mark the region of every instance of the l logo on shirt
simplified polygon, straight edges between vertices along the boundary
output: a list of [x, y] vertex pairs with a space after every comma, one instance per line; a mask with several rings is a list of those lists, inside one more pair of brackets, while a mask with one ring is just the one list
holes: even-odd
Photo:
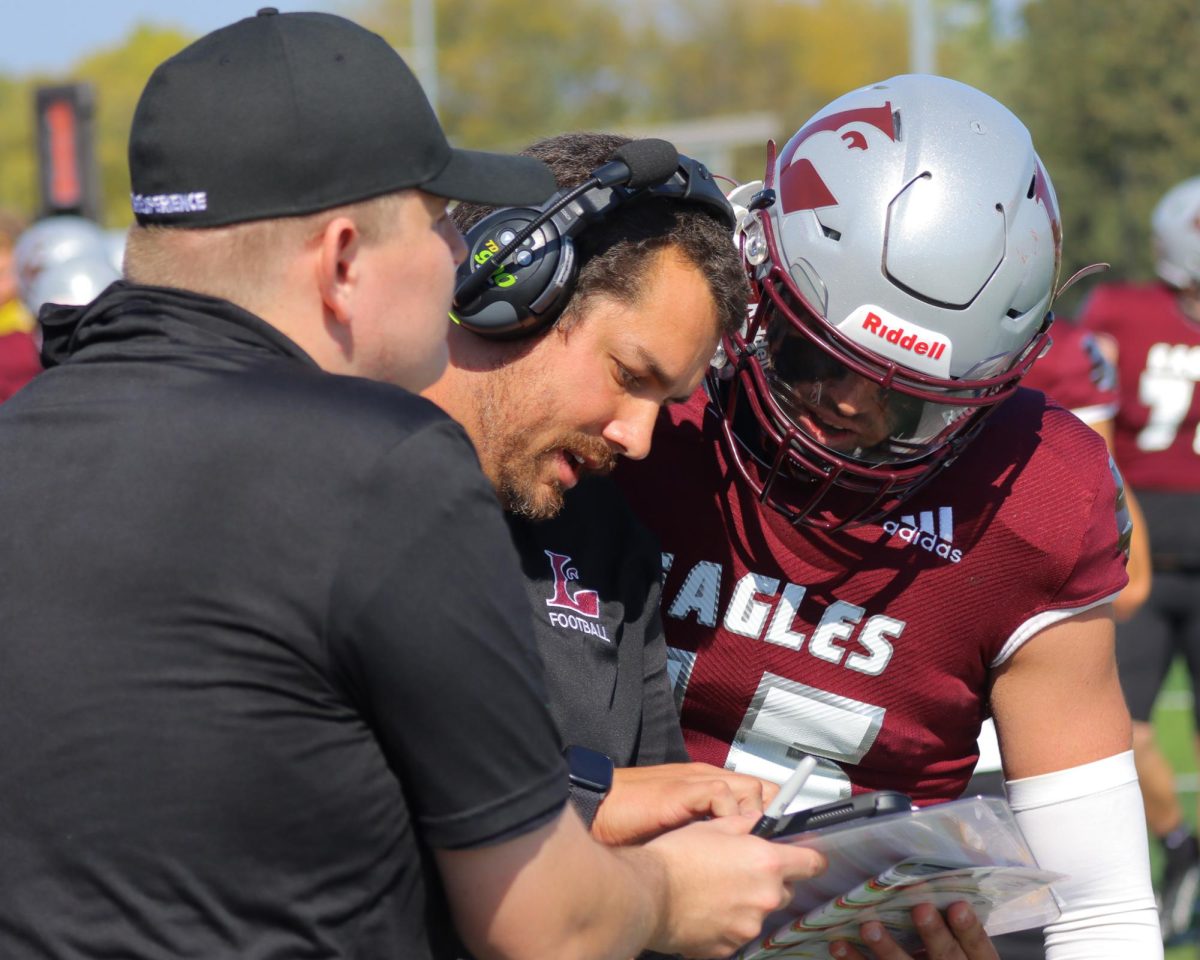
[[584, 616], [595, 619], [600, 615], [600, 600], [598, 592], [593, 590], [579, 589], [573, 595], [569, 589], [570, 582], [579, 580], [578, 570], [571, 565], [572, 559], [569, 555], [560, 554], [549, 550], [544, 550], [550, 561], [555, 583], [553, 596], [545, 601], [547, 606], [567, 609]]

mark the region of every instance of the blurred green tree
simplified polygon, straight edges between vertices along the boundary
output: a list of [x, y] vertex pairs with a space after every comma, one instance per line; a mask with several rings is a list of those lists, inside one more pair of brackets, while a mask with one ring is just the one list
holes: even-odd
[[[437, 110], [450, 136], [460, 145], [471, 148], [512, 149], [534, 137], [590, 125], [607, 127], [629, 113], [629, 101], [638, 93], [629, 80], [625, 21], [598, 0], [529, 0], [510, 8], [482, 7], [467, 0], [440, 0], [435, 4], [438, 84]], [[364, 4], [357, 19], [389, 39], [415, 65], [409, 0], [379, 0]]]
[[104, 199], [104, 225], [112, 227], [127, 226], [131, 221], [126, 149], [130, 123], [138, 97], [155, 65], [181, 49], [191, 39], [177, 31], [141, 26], [132, 31], [119, 45], [90, 54], [62, 75], [37, 75], [21, 78], [0, 77], [0, 205], [33, 217], [39, 206], [36, 151], [34, 90], [40, 85], [56, 85], [80, 81], [89, 82], [96, 90], [95, 152]]
[[[972, 78], [1010, 106], [1027, 123], [1055, 184], [1063, 214], [1065, 247], [1064, 275], [1093, 261], [1113, 264], [1108, 278], [1149, 276], [1153, 270], [1148, 218], [1156, 202], [1172, 184], [1200, 172], [1200, 100], [1197, 96], [1192, 59], [1200, 44], [1200, 5], [1190, 0], [1033, 0], [1023, 7], [1024, 29], [1011, 39], [997, 38], [986, 52], [974, 36]], [[1060, 305], [1069, 315], [1090, 285], [1089, 281]]]
[[[569, 130], [651, 128], [655, 125], [751, 112], [771, 112], [780, 119], [777, 137], [787, 137], [823, 102], [856, 86], [903, 71], [907, 58], [907, 26], [904, 0], [664, 0], [651, 6], [628, 0], [526, 0], [515, 17], [494, 12], [485, 17], [466, 0], [437, 0], [436, 7], [438, 110], [449, 133], [462, 146], [513, 150], [536, 138]], [[362, 21], [378, 30], [407, 55], [412, 44], [412, 0], [365, 0], [357, 10]], [[762, 143], [738, 152], [735, 176], [761, 177]]]
[[11, 210], [25, 217], [32, 217], [37, 207], [36, 153], [33, 135], [34, 105], [31, 82], [22, 79], [0, 76], [0, 208]]

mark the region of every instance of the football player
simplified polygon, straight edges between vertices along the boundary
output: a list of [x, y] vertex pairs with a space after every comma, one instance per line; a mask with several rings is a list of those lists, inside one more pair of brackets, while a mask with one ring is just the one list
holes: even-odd
[[1023, 125], [1005, 107], [975, 89], [935, 76], [905, 76], [853, 91], [821, 110], [778, 151], [769, 148], [764, 181], [738, 188], [739, 240], [756, 292], [745, 330], [725, 338], [723, 354], [703, 389], [660, 421], [649, 458], [617, 471], [637, 510], [661, 538], [666, 574], [661, 604], [687, 746], [692, 758], [780, 781], [802, 753], [822, 757], [808, 800], [890, 787], [926, 805], [960, 796], [974, 766], [980, 722], [990, 713], [997, 724], [1011, 806], [1041, 866], [1061, 872], [1062, 917], [1045, 930], [1048, 958], [1158, 957], [1162, 949], [1150, 883], [1142, 808], [1130, 746], [1130, 726], [1114, 664], [1112, 601], [1126, 582], [1120, 483], [1100, 438], [1073, 416], [1018, 383], [1047, 343], [1062, 245], [1054, 189]]
[[1172, 660], [1183, 656], [1194, 690], [1200, 665], [1200, 515], [1195, 494], [1200, 493], [1200, 401], [1195, 388], [1200, 376], [1200, 176], [1176, 185], [1162, 197], [1151, 217], [1159, 281], [1146, 284], [1119, 283], [1100, 286], [1081, 310], [1081, 323], [1115, 342], [1120, 406], [1114, 423], [1114, 452], [1143, 507], [1149, 531], [1154, 578], [1148, 600], [1131, 620], [1118, 626], [1117, 655], [1120, 678], [1132, 713], [1134, 752], [1150, 829], [1163, 846], [1166, 861], [1161, 882], [1162, 932], [1171, 941], [1190, 931], [1200, 874], [1200, 847], [1175, 794], [1173, 771], [1155, 744], [1150, 712]]

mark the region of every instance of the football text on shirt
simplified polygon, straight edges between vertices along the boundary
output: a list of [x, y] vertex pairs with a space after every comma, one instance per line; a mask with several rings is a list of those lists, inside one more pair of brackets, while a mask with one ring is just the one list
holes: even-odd
[[552, 610], [547, 614], [551, 625], [590, 634], [605, 641], [609, 641], [605, 626], [597, 621], [600, 615], [600, 599], [597, 590], [577, 589], [572, 593], [569, 588], [570, 583], [579, 579], [578, 570], [571, 565], [572, 557], [545, 549], [544, 554], [549, 558], [555, 583], [553, 595], [545, 601], [547, 606], [571, 611], [563, 613]]

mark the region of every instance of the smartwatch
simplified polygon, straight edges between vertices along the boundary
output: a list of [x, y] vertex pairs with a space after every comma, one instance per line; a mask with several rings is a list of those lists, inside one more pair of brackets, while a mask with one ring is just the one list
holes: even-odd
[[574, 745], [566, 747], [563, 754], [568, 766], [570, 788], [569, 792], [570, 800], [586, 827], [590, 830], [600, 805], [612, 786], [614, 766], [613, 761], [606, 755], [588, 748]]

